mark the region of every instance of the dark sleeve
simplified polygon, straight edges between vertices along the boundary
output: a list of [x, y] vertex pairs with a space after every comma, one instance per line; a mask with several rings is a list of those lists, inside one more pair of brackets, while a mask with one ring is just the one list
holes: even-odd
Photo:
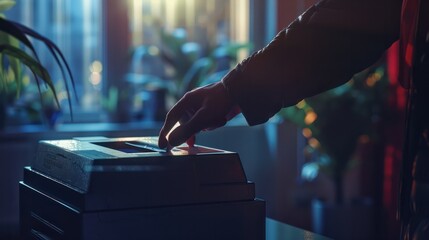
[[293, 105], [303, 99], [317, 94], [345, 83], [356, 73], [366, 68], [378, 60], [384, 52], [399, 36], [399, 28], [401, 0], [324, 0], [310, 8], [290, 25], [279, 33], [266, 47], [250, 56], [239, 64], [230, 72], [222, 80], [232, 98], [238, 103], [247, 121], [251, 125], [259, 124], [265, 122], [282, 108]]

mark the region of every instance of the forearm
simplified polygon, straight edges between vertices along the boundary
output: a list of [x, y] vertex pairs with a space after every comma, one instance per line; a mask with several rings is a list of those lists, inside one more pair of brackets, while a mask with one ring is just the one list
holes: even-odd
[[333, 0], [329, 1], [323, 1], [311, 8], [287, 28], [280, 32], [270, 44], [242, 62], [222, 80], [232, 98], [237, 102], [250, 125], [262, 123], [266, 121], [283, 107], [291, 106], [304, 98], [309, 97], [342, 84], [350, 79], [353, 75], [374, 63], [381, 55], [398, 37], [401, 1], [394, 0], [353, 1], [349, 0]]

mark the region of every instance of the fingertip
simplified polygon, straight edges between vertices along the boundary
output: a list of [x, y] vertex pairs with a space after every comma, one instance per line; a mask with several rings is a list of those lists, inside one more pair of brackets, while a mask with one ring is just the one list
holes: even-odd
[[164, 149], [162, 148], [166, 148], [167, 146], [167, 142], [165, 138], [161, 138], [161, 136], [158, 140], [158, 147]]
[[174, 138], [170, 139], [169, 144], [173, 147], [177, 146], [183, 143], [184, 142], [179, 140], [181, 139], [177, 139]]
[[196, 139], [195, 135], [192, 135], [191, 137], [186, 140], [186, 142], [189, 148], [190, 147], [194, 147], [196, 140]]
[[183, 139], [183, 133], [181, 133], [182, 127], [178, 127], [170, 133], [168, 141], [169, 144], [174, 147], [175, 146], [177, 146], [185, 142], [186, 140], [187, 139]]
[[161, 148], [166, 148], [168, 145], [168, 140], [167, 140], [164, 128], [162, 128], [159, 134], [158, 141], [158, 146]]

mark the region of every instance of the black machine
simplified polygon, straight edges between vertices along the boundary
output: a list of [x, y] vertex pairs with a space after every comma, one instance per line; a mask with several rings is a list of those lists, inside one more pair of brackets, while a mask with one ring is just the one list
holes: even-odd
[[255, 187], [253, 183], [248, 182], [237, 153], [200, 146], [190, 147], [182, 145], [167, 151], [156, 148], [157, 137], [114, 138], [93, 137], [64, 140], [40, 141], [36, 157], [31, 161], [31, 167], [24, 168], [24, 179], [20, 183], [20, 208], [21, 232], [24, 239], [173, 239], [235, 239], [258, 240], [265, 239], [265, 202], [255, 198]]

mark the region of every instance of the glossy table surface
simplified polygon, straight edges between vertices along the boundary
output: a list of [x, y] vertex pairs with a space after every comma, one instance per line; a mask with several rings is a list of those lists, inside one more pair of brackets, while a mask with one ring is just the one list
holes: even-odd
[[331, 238], [326, 237], [313, 233], [309, 231], [292, 226], [272, 219], [268, 218], [266, 220], [266, 240], [330, 240]]

